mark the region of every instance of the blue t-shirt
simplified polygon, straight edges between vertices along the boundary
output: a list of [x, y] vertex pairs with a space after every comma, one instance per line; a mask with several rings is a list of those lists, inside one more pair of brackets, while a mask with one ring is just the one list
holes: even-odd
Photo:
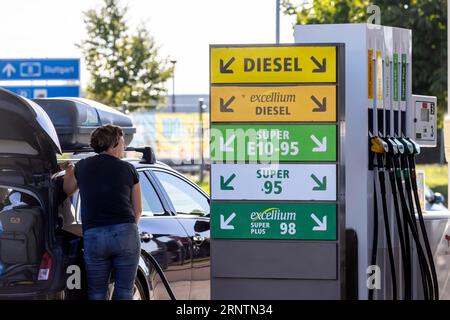
[[75, 166], [74, 172], [76, 177], [81, 197], [81, 215], [83, 230], [85, 231], [91, 228], [124, 223], [135, 223], [135, 218], [133, 210], [131, 198], [133, 186], [139, 182], [139, 176], [134, 166], [127, 162], [113, 156], [106, 154], [99, 154], [95, 156], [80, 160]]

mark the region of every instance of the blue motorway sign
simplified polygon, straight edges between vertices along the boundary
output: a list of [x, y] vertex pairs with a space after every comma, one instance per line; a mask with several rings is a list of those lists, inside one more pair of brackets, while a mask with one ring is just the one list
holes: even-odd
[[79, 80], [79, 71], [80, 59], [0, 59], [0, 80], [4, 81], [7, 80]]
[[6, 89], [14, 93], [27, 98], [32, 99], [36, 98], [57, 97], [80, 97], [80, 86], [2, 86], [2, 88]]

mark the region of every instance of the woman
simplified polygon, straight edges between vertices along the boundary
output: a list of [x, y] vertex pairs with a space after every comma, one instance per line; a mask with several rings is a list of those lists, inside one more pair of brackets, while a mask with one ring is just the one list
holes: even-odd
[[137, 227], [142, 211], [139, 176], [135, 168], [127, 162], [120, 160], [124, 157], [125, 145], [122, 128], [112, 125], [105, 125], [94, 130], [91, 136], [91, 146], [97, 155], [79, 161], [74, 169], [73, 165], [66, 168], [66, 174], [64, 180], [64, 191], [69, 195], [73, 193], [79, 188], [81, 197], [81, 213], [84, 241], [84, 256], [87, 274], [88, 288], [88, 295], [90, 300], [106, 300], [111, 270], [114, 269], [115, 283], [113, 299], [122, 300], [132, 300], [135, 277], [140, 256], [140, 238]]

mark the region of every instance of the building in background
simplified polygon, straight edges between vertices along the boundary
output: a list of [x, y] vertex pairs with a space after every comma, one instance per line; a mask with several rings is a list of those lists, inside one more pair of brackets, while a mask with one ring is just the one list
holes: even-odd
[[189, 95], [176, 95], [176, 112], [172, 112], [171, 97], [169, 96], [166, 104], [151, 111], [136, 111], [129, 114], [137, 131], [131, 146], [150, 146], [154, 148], [157, 159], [174, 166], [181, 165], [199, 165], [205, 162], [209, 163], [209, 95], [203, 94], [191, 94]]

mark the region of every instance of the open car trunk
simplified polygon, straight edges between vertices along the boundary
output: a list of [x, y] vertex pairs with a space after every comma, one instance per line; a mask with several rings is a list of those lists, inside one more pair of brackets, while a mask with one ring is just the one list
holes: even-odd
[[[57, 169], [56, 153], [61, 153], [58, 138], [51, 122], [44, 110], [33, 102], [0, 88], [0, 189], [3, 193], [4, 197], [0, 203], [0, 298], [33, 297], [54, 287], [62, 286], [55, 279], [60, 276], [58, 269], [62, 262], [61, 248], [57, 244], [57, 238], [55, 234], [56, 222], [54, 211], [54, 190], [51, 176]], [[20, 194], [20, 198], [25, 198], [29, 201], [20, 201], [14, 204], [11, 196], [12, 192]]]

